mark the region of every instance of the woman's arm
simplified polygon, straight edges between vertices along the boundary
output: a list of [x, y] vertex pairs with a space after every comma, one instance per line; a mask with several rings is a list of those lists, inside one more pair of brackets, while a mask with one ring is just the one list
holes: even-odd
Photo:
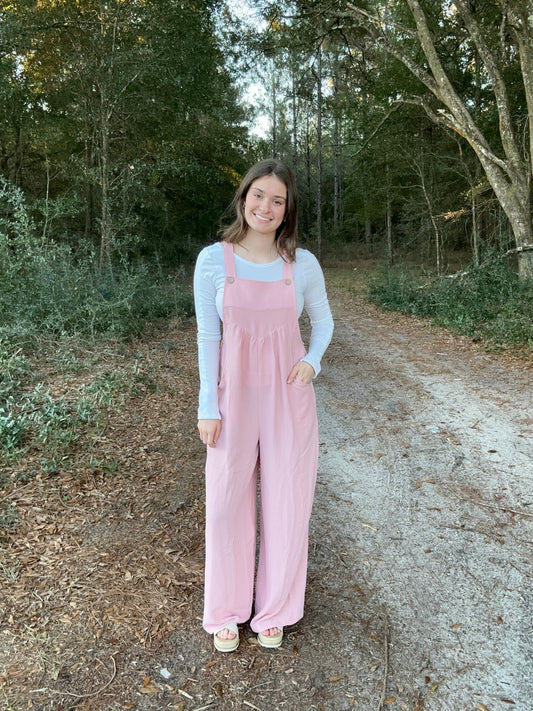
[[209, 247], [200, 252], [196, 264], [194, 276], [194, 296], [197, 325], [198, 358], [200, 381], [200, 386], [198, 416], [199, 420], [220, 420], [220, 413], [218, 407], [218, 384], [221, 334], [220, 327], [220, 319], [216, 306], [216, 295], [215, 266], [209, 252]]
[[304, 283], [303, 287], [304, 301], [304, 307], [310, 318], [312, 328], [308, 352], [302, 360], [312, 366], [315, 372], [314, 376], [319, 374], [321, 367], [321, 360], [332, 338], [334, 324], [327, 296], [323, 273], [318, 261], [311, 252], [304, 251]]

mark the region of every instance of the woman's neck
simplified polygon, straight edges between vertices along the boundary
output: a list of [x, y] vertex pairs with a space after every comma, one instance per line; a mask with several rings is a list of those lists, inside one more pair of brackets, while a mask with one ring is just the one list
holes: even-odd
[[275, 236], [259, 235], [249, 231], [240, 243], [234, 243], [234, 250], [237, 255], [251, 262], [259, 264], [265, 264], [275, 261], [279, 256], [276, 245]]

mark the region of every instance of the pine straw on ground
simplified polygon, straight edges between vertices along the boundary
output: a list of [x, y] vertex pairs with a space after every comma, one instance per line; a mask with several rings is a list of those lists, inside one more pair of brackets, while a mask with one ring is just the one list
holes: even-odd
[[[356, 709], [361, 688], [372, 701], [371, 708], [383, 708], [383, 691], [387, 676], [387, 612], [354, 581], [342, 559], [329, 554], [338, 547], [325, 520], [315, 517], [318, 534], [312, 540], [306, 624], [289, 629], [282, 649], [264, 653], [246, 626], [238, 652], [230, 655], [213, 654], [211, 641], [201, 628], [204, 510], [203, 497], [204, 450], [196, 431], [197, 387], [195, 325], [176, 322], [136, 343], [105, 347], [105, 354], [92, 354], [106, 372], [135, 373], [123, 406], [110, 414], [105, 429], [88, 434], [76, 444], [71, 469], [50, 474], [38, 469], [39, 452], [32, 451], [6, 473], [14, 482], [0, 493], [0, 503], [16, 513], [16, 525], [0, 527], [0, 709], [33, 709], [37, 711], [112, 711], [120, 709], [199, 711], [203, 709]], [[37, 366], [47, 388], [61, 395], [91, 376], [86, 371], [72, 380], [43, 356]], [[402, 323], [402, 332], [416, 334], [431, 326], [399, 315], [381, 314], [381, 323]], [[414, 688], [409, 703], [401, 706], [402, 711], [422, 711], [423, 699]], [[347, 650], [338, 626], [349, 629], [349, 638], [358, 641]], [[350, 306], [357, 313], [376, 310], [359, 302]], [[474, 348], [469, 339], [455, 339], [456, 347]], [[338, 299], [345, 301], [345, 289], [339, 289]], [[512, 365], [522, 369], [523, 360]]]
[[[195, 429], [198, 390], [195, 325], [175, 323], [137, 343], [103, 347], [102, 353], [90, 354], [102, 372], [134, 373], [123, 406], [110, 413], [104, 430], [86, 433], [76, 444], [71, 469], [54, 473], [39, 471], [39, 451], [32, 451], [6, 473], [13, 483], [0, 493], [0, 503], [17, 512], [17, 525], [0, 528], [0, 709], [33, 709], [37, 711], [114, 711], [120, 709], [198, 711], [205, 709], [317, 709], [355, 708], [357, 690], [362, 683], [379, 700], [387, 665], [383, 666], [384, 615], [368, 608], [363, 593], [346, 608], [346, 570], [329, 557], [329, 548], [336, 546], [326, 526], [320, 524], [320, 545], [312, 540], [306, 625], [287, 628], [282, 649], [262, 651], [248, 626], [242, 626], [240, 650], [230, 655], [214, 654], [211, 640], [201, 627], [204, 543], [204, 448]], [[42, 355], [36, 367], [45, 387], [58, 396], [73, 391], [92, 377], [85, 371], [73, 378]], [[354, 668], [339, 640], [339, 624], [355, 626], [360, 663]], [[423, 708], [416, 702], [407, 711]]]
[[[14, 530], [0, 530], [0, 572], [2, 595], [0, 606], [0, 708], [111, 708], [110, 697], [97, 701], [106, 684], [126, 705], [129, 691], [120, 690], [119, 656], [132, 649], [159, 650], [171, 632], [198, 607], [201, 596], [203, 545], [202, 463], [204, 452], [195, 430], [197, 389], [194, 328], [177, 324], [149, 341], [118, 347], [115, 364], [108, 354], [106, 368], [122, 367], [125, 360], [139, 363], [144, 375], [120, 412], [111, 414], [106, 430], [85, 443], [93, 456], [85, 458], [81, 447], [74, 469], [53, 474], [39, 474], [24, 483], [24, 467], [35, 469], [35, 454], [17, 465], [18, 482], [0, 494], [0, 498], [18, 513], [18, 524]], [[142, 668], [134, 690], [152, 690]], [[90, 462], [114, 462], [110, 472]]]

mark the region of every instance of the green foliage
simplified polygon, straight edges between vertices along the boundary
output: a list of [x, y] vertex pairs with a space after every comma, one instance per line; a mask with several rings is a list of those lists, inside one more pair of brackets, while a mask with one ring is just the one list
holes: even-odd
[[[0, 460], [11, 461], [31, 450], [41, 453], [41, 468], [45, 471], [55, 471], [67, 466], [72, 448], [86, 430], [103, 426], [108, 408], [119, 406], [126, 392], [134, 393], [138, 383], [138, 372], [116, 371], [99, 375], [89, 384], [72, 389], [67, 395], [58, 396], [32, 380], [29, 355], [45, 337], [60, 342], [73, 338], [93, 339], [99, 335], [125, 338], [140, 333], [147, 321], [192, 313], [192, 294], [183, 270], [167, 275], [158, 265], [145, 262], [109, 264], [103, 272], [97, 268], [94, 255], [88, 248], [76, 255], [68, 246], [37, 238], [21, 191], [0, 177], [0, 257], [2, 268], [0, 287]], [[59, 344], [56, 350], [57, 364], [65, 371], [80, 372], [84, 365]]]
[[[135, 395], [140, 381], [145, 377], [136, 365], [131, 370], [120, 369], [109, 372], [98, 371], [91, 382], [70, 389], [67, 394], [55, 395], [40, 382], [30, 389], [27, 383], [13, 382], [8, 395], [0, 409], [0, 460], [6, 463], [15, 460], [30, 451], [38, 451], [40, 455], [40, 466], [43, 471], [57, 471], [69, 467], [73, 445], [87, 432], [105, 427], [108, 411], [120, 409], [127, 395]], [[0, 489], [6, 485], [7, 481], [0, 481]]]
[[[9, 504], [9, 502], [0, 502], [0, 532], [3, 530], [12, 531], [17, 529], [19, 515], [16, 508]], [[4, 568], [3, 573], [7, 572]]]
[[[102, 333], [124, 338], [141, 332], [146, 321], [182, 314], [190, 315], [192, 311], [192, 295], [183, 270], [165, 275], [159, 266], [138, 260], [133, 264], [108, 265], [103, 272], [97, 268], [94, 253], [87, 249], [76, 256], [70, 248], [65, 245], [40, 240], [34, 235], [21, 191], [0, 178], [0, 192], [10, 209], [0, 211], [4, 216], [0, 238], [0, 258], [3, 270], [0, 285], [0, 351], [2, 342], [31, 338], [46, 332], [58, 335], [75, 334], [92, 337]], [[0, 378], [0, 389], [10, 370], [17, 369], [16, 356], [11, 352], [7, 371]]]
[[442, 276], [438, 277], [424, 276], [404, 267], [385, 268], [370, 288], [370, 297], [373, 302], [384, 308], [423, 317], [429, 317], [435, 323], [476, 339], [485, 340], [495, 347], [517, 345], [523, 345], [533, 348], [533, 282], [520, 279], [510, 270], [503, 259], [493, 254], [488, 256], [481, 266], [473, 266], [456, 277]]
[[0, 52], [0, 173], [22, 189], [32, 206], [32, 214], [44, 239], [52, 239], [78, 248], [81, 240], [87, 240], [99, 251], [129, 259], [159, 253], [168, 262], [181, 263], [182, 248], [190, 236], [199, 241], [215, 231], [219, 215], [230, 200], [233, 190], [227, 168], [242, 169], [242, 150], [247, 141], [233, 76], [228, 73], [215, 29], [214, 16], [219, 4], [210, 0], [95, 3], [91, 0], [55, 3], [3, 3]]

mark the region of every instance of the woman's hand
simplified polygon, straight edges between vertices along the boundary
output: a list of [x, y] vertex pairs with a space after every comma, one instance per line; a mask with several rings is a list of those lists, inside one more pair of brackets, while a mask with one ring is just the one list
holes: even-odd
[[220, 435], [221, 427], [221, 420], [217, 419], [200, 419], [198, 422], [198, 428], [202, 442], [210, 447], [215, 447]]
[[306, 384], [310, 384], [315, 374], [315, 370], [310, 364], [305, 361], [299, 361], [293, 368], [288, 378], [287, 383], [290, 384], [298, 377], [299, 380]]

